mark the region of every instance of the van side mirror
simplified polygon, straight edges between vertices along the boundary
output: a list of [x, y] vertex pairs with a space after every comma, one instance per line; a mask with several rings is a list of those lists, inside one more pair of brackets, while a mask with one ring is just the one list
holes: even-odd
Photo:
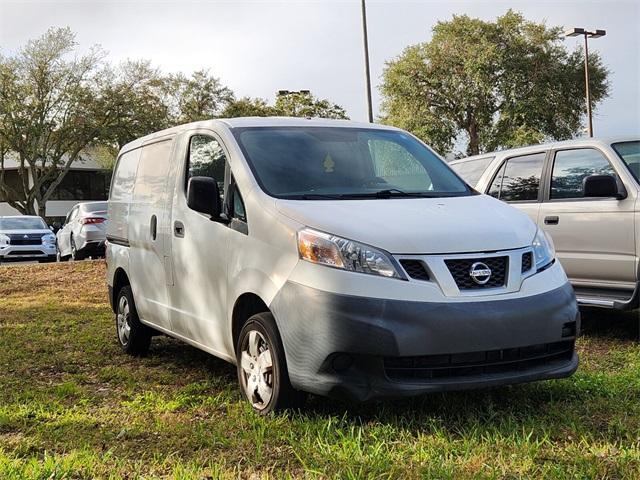
[[212, 219], [216, 220], [219, 218], [221, 210], [221, 203], [218, 185], [216, 181], [210, 177], [198, 176], [194, 176], [189, 179], [187, 190], [187, 203], [188, 207], [198, 212], [210, 215]]
[[585, 177], [583, 184], [584, 197], [614, 197], [620, 199], [626, 198], [626, 192], [621, 192], [619, 191], [617, 182], [614, 176], [610, 175], [599, 175], [595, 174]]

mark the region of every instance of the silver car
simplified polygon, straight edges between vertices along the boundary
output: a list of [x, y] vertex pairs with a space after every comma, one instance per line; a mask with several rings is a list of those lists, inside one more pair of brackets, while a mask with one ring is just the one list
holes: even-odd
[[88, 257], [104, 256], [106, 234], [107, 202], [87, 202], [75, 205], [68, 214], [63, 225], [57, 233], [58, 261], [65, 261], [69, 259], [76, 260], [81, 260]]
[[471, 185], [479, 191], [500, 199], [528, 214], [532, 220], [551, 235], [559, 259], [574, 287], [580, 305], [630, 310], [640, 307], [640, 138], [634, 137], [602, 139], [586, 138], [489, 153], [451, 162], [450, 166]]
[[0, 262], [23, 260], [37, 260], [41, 262], [56, 261], [56, 238], [42, 218], [38, 216], [1, 216], [0, 221]]

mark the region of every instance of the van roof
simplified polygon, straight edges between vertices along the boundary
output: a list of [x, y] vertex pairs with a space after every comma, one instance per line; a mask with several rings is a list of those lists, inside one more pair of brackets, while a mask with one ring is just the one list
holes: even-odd
[[155, 139], [159, 139], [166, 136], [177, 134], [183, 131], [198, 128], [211, 128], [217, 126], [224, 125], [229, 129], [249, 127], [288, 127], [305, 126], [328, 127], [357, 128], [365, 128], [385, 130], [400, 130], [395, 127], [385, 125], [370, 123], [358, 122], [347, 120], [291, 117], [236, 117], [238, 118], [204, 120], [181, 125], [162, 130], [137, 139], [125, 145], [122, 149], [122, 151], [130, 150], [150, 141]]
[[618, 142], [632, 141], [636, 141], [640, 140], [640, 135], [628, 135], [626, 136], [616, 136], [591, 138], [587, 137], [563, 141], [545, 143], [510, 149], [500, 150], [485, 153], [454, 160], [449, 163], [450, 165], [487, 157], [492, 156], [508, 154], [525, 154], [542, 149], [551, 148], [577, 146], [593, 146], [598, 145], [603, 146]]

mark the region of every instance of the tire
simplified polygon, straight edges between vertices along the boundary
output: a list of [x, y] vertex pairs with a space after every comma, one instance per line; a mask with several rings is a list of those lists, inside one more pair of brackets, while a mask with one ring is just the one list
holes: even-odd
[[255, 411], [263, 415], [282, 410], [299, 408], [304, 402], [304, 394], [294, 389], [291, 384], [289, 379], [283, 345], [275, 323], [272, 313], [260, 313], [250, 317], [241, 330], [236, 348], [237, 371], [240, 387], [244, 397], [251, 403]]
[[116, 336], [123, 351], [128, 354], [134, 356], [144, 356], [148, 351], [150, 346], [152, 334], [152, 330], [140, 322], [135, 306], [132, 292], [130, 286], [125, 286], [119, 290], [116, 299], [116, 314], [115, 318]]
[[84, 259], [84, 254], [83, 256], [82, 252], [78, 251], [76, 247], [75, 241], [71, 235], [70, 240], [71, 254], [70, 256], [71, 260], [75, 261], [79, 261]]

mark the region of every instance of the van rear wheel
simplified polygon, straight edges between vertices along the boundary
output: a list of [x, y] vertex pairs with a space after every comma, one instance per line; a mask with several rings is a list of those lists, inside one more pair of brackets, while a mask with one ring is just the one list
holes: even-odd
[[138, 356], [145, 355], [149, 350], [152, 334], [151, 329], [140, 322], [135, 306], [132, 292], [130, 286], [124, 286], [119, 292], [116, 301], [116, 323], [117, 337], [120, 345], [124, 352], [134, 356]]
[[240, 386], [243, 394], [249, 401], [257, 412], [261, 414], [267, 414], [272, 412], [301, 406], [304, 400], [304, 394], [294, 389], [290, 383], [281, 339], [276, 327], [272, 313], [260, 313], [251, 317], [245, 324], [240, 333], [236, 351], [237, 369]]

